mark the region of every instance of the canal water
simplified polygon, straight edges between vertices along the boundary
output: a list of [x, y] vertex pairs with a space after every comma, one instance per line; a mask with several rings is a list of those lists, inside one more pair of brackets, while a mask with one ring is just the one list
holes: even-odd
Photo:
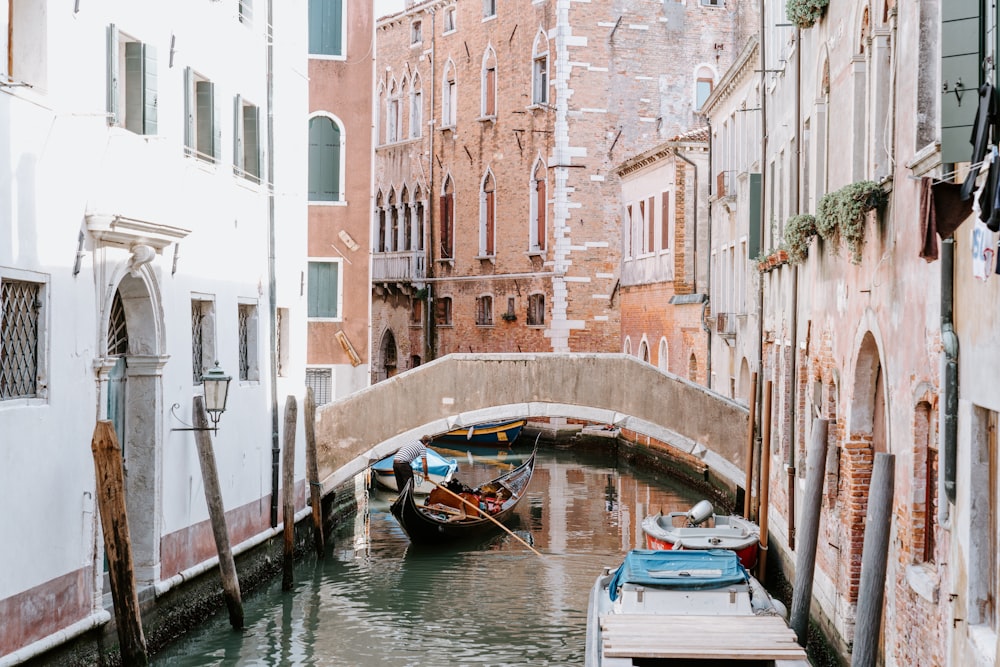
[[[309, 558], [296, 567], [294, 591], [282, 592], [280, 580], [244, 599], [246, 630], [232, 632], [225, 611], [207, 620], [200, 629], [151, 659], [154, 665], [305, 665], [346, 667], [533, 666], [575, 666], [584, 663], [588, 593], [596, 577], [605, 566], [616, 566], [630, 548], [644, 547], [640, 523], [648, 513], [688, 510], [701, 496], [669, 476], [641, 471], [617, 463], [613, 450], [541, 448], [538, 453], [534, 475], [509, 527], [543, 555], [538, 556], [504, 532], [472, 543], [435, 548], [413, 546], [387, 509], [395, 493], [370, 489], [356, 517], [330, 536], [325, 559]], [[451, 450], [435, 447], [460, 463], [457, 477], [473, 487], [520, 463], [532, 447], [523, 437], [509, 450]]]

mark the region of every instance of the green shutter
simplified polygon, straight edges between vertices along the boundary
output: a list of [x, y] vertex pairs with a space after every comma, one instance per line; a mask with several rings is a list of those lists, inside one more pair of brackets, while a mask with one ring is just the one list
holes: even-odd
[[343, 35], [343, 4], [342, 0], [309, 0], [309, 53], [320, 55], [342, 55], [343, 51], [342, 39]]
[[324, 152], [328, 163], [327, 170], [327, 191], [328, 199], [332, 201], [338, 201], [341, 199], [339, 187], [340, 185], [340, 165], [341, 161], [340, 150], [340, 128], [331, 120], [330, 125], [328, 139], [328, 143]]
[[[980, 83], [980, 64], [983, 60], [982, 30], [980, 20], [980, 0], [948, 0], [941, 3], [942, 30], [941, 35], [941, 75], [942, 87], [947, 86], [947, 90], [942, 90], [941, 119], [941, 158], [943, 163], [969, 162], [972, 150], [970, 139], [978, 101], [978, 87]], [[954, 91], [961, 80], [961, 101]]]
[[761, 229], [762, 213], [761, 208], [762, 182], [760, 173], [749, 173], [749, 198], [748, 207], [749, 211], [748, 242], [748, 257], [752, 259], [757, 257], [761, 251]]
[[309, 24], [308, 28], [309, 36], [308, 52], [311, 54], [321, 54], [321, 50], [323, 29], [322, 10], [324, 4], [322, 0], [309, 0], [308, 11], [308, 18]]
[[343, 16], [343, 0], [329, 0], [330, 13], [329, 20], [328, 29], [327, 29], [330, 41], [331, 55], [343, 55], [343, 46], [342, 42], [343, 30], [342, 22]]
[[158, 93], [157, 60], [155, 47], [144, 43], [143, 49], [143, 124], [142, 133], [148, 135], [156, 135], [158, 127]]
[[308, 317], [315, 318], [334, 318], [339, 316], [337, 306], [339, 265], [334, 262], [310, 262], [308, 266]]
[[204, 156], [210, 156], [214, 154], [214, 136], [212, 124], [210, 120], [214, 113], [214, 93], [211, 82], [205, 81], [196, 81], [195, 85], [196, 99], [196, 151]]
[[308, 198], [311, 202], [320, 200], [320, 196], [322, 179], [322, 154], [320, 138], [322, 131], [322, 118], [319, 117], [310, 119], [309, 124], [309, 151], [308, 174]]
[[211, 120], [212, 132], [212, 156], [215, 162], [221, 161], [222, 134], [221, 111], [220, 106], [215, 103], [214, 90], [214, 82], [211, 85], [213, 102]]
[[109, 125], [117, 124], [118, 108], [118, 34], [115, 24], [109, 24], [107, 34], [107, 110], [108, 116], [107, 121]]
[[245, 169], [243, 155], [243, 127], [241, 109], [242, 111], [242, 97], [238, 93], [234, 98], [234, 115], [233, 126], [234, 130], [233, 153], [233, 165], [239, 170]]
[[131, 41], [125, 43], [125, 98], [124, 102], [125, 110], [125, 128], [138, 134], [143, 132], [143, 70], [142, 43]]
[[340, 129], [331, 119], [326, 117], [317, 117], [310, 120], [309, 129], [309, 201], [340, 201], [339, 187], [340, 177]]
[[257, 106], [248, 105], [243, 110], [243, 121], [244, 169], [247, 174], [260, 178], [261, 174], [260, 164], [259, 119], [259, 110]]

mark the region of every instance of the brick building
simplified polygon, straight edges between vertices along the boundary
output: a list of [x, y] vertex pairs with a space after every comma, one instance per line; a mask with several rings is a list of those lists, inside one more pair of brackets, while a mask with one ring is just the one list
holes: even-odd
[[626, 158], [654, 147], [696, 125], [698, 105], [731, 58], [752, 17], [739, 2], [729, 8], [717, 3], [560, 3], [523, 1], [500, 4], [493, 2], [423, 2], [377, 22], [377, 125], [373, 232], [372, 321], [375, 380], [452, 351], [617, 351], [621, 349], [620, 306], [615, 300], [621, 266], [621, 202], [615, 168]]

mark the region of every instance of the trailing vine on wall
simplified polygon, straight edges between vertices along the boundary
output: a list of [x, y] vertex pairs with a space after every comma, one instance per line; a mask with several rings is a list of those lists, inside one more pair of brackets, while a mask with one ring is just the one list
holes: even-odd
[[846, 186], [836, 191], [828, 193], [821, 198], [817, 208], [816, 229], [819, 235], [826, 241], [830, 243], [834, 253], [838, 252], [842, 241], [845, 242], [851, 254], [851, 262], [859, 265], [865, 240], [867, 213], [880, 207], [885, 203], [886, 195], [879, 185], [872, 181], [861, 181]]
[[786, 222], [784, 233], [784, 245], [788, 252], [789, 262], [793, 264], [799, 264], [805, 261], [808, 255], [808, 249], [813, 238], [817, 235], [816, 218], [808, 214], [801, 214], [792, 217]]
[[811, 28], [822, 16], [830, 0], [787, 0], [786, 5], [786, 17], [800, 28], [805, 29]]

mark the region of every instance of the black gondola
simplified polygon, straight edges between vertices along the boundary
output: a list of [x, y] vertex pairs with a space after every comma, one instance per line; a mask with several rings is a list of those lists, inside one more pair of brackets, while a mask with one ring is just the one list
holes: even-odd
[[[425, 504], [418, 504], [412, 493], [412, 479], [389, 508], [413, 543], [438, 543], [476, 536], [501, 529], [495, 522], [503, 523], [513, 512], [517, 504], [525, 493], [533, 473], [536, 451], [533, 451], [523, 464], [486, 483], [459, 495], [467, 500], [472, 506], [458, 501], [452, 493], [435, 491], [425, 500]], [[476, 505], [488, 514], [488, 518], [475, 509]]]

